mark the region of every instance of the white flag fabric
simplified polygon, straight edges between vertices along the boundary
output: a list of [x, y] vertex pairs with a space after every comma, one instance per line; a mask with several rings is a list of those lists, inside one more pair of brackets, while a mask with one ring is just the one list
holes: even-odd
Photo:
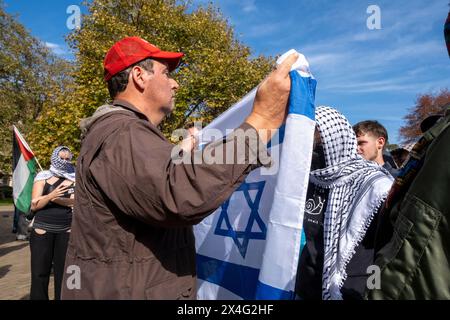
[[13, 194], [14, 204], [17, 210], [26, 214], [30, 211], [32, 191], [34, 178], [36, 174], [36, 159], [31, 149], [17, 128], [13, 125]]
[[[271, 168], [262, 168], [252, 171], [243, 183], [219, 209], [194, 228], [197, 253], [198, 299], [294, 299], [295, 280], [299, 256], [304, 242], [302, 235], [303, 218], [312, 152], [315, 125], [314, 116], [315, 112], [314, 105], [316, 82], [309, 70], [309, 64], [301, 53], [291, 72], [291, 89], [289, 101], [289, 110], [286, 123], [272, 139], [268, 146], [273, 162]], [[255, 88], [239, 102], [216, 119], [200, 133], [201, 145], [220, 138], [239, 126], [251, 111], [256, 92]], [[290, 50], [279, 58], [279, 64], [294, 50]]]

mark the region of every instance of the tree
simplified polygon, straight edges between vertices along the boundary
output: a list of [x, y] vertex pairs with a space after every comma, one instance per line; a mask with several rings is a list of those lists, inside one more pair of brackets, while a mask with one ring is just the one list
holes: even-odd
[[398, 144], [387, 144], [385, 147], [386, 150], [390, 152], [391, 151], [396, 149], [400, 147], [399, 146]]
[[438, 94], [427, 94], [419, 95], [416, 100], [415, 105], [404, 118], [407, 124], [400, 128], [400, 135], [405, 144], [413, 142], [422, 135], [420, 128], [420, 123], [430, 115], [443, 114], [446, 106], [450, 103], [450, 92], [446, 89], [442, 89]]
[[0, 39], [0, 99], [1, 103], [0, 132], [0, 175], [11, 175], [12, 159], [12, 125], [15, 124], [22, 132], [26, 136], [33, 124], [35, 119], [41, 114], [45, 101], [47, 101], [54, 90], [61, 89], [68, 80], [67, 75], [69, 64], [53, 55], [43, 43], [30, 35], [28, 31], [12, 16], [5, 12], [3, 2], [0, 0], [0, 24], [1, 28]]
[[[160, 125], [163, 132], [168, 138], [174, 129], [182, 127], [187, 120], [200, 119], [209, 122], [223, 112], [263, 79], [273, 67], [274, 59], [262, 57], [251, 58], [250, 49], [236, 40], [232, 29], [216, 7], [211, 6], [195, 8], [191, 3], [172, 0], [94, 0], [86, 3], [89, 14], [83, 16], [81, 28], [69, 35], [68, 41], [76, 56], [75, 86], [69, 96], [63, 91], [59, 103], [64, 104], [67, 111], [64, 116], [51, 109], [59, 105], [48, 105], [47, 114], [40, 118], [40, 128], [53, 128], [44, 134], [40, 148], [47, 153], [51, 151], [53, 130], [61, 123], [66, 124], [59, 128], [60, 138], [68, 143], [76, 152], [80, 145], [78, 124], [81, 118], [91, 115], [95, 109], [110, 99], [103, 78], [103, 59], [108, 49], [117, 41], [124, 37], [137, 35], [153, 43], [164, 50], [181, 51], [186, 54], [179, 69], [173, 75], [180, 85], [177, 95], [176, 110]], [[36, 131], [36, 141], [42, 135], [42, 131]]]

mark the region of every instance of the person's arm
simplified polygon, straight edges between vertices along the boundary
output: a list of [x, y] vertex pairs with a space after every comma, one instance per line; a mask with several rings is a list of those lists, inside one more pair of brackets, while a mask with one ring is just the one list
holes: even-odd
[[74, 205], [74, 199], [71, 195], [71, 198], [59, 197], [52, 200], [52, 202], [62, 206], [73, 207]]
[[46, 194], [46, 196], [42, 196], [44, 185], [45, 187], [45, 180], [41, 180], [43, 181], [38, 181], [34, 182], [32, 192], [31, 211], [36, 211], [44, 207], [50, 200]]
[[[270, 164], [270, 158], [255, 129], [246, 123], [225, 138], [209, 144], [203, 149], [190, 154], [189, 163], [178, 163], [171, 158], [174, 146], [152, 132], [148, 124], [141, 120], [136, 123], [130, 123], [129, 132], [119, 135], [132, 143], [120, 143], [117, 136], [111, 137], [109, 142], [105, 144], [104, 149], [90, 165], [89, 171], [102, 193], [116, 205], [122, 212], [153, 225], [171, 226], [196, 224], [203, 218], [217, 209], [233, 192], [242, 182], [250, 171], [264, 164]], [[208, 156], [217, 156], [217, 160], [225, 159], [218, 154], [231, 147], [236, 151], [229, 164], [209, 164]], [[249, 136], [242, 151], [238, 150], [238, 141], [245, 132]]]

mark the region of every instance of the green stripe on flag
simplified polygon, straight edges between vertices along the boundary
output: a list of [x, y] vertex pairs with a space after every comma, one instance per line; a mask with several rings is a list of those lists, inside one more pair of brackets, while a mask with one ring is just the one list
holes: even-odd
[[31, 205], [32, 190], [34, 181], [34, 178], [36, 174], [36, 161], [34, 157], [27, 162], [27, 166], [30, 173], [29, 175], [26, 183], [15, 203], [16, 206], [21, 212], [28, 213], [30, 209]]

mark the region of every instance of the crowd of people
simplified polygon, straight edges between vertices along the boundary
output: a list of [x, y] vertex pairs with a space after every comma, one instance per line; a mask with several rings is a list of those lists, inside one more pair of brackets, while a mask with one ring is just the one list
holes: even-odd
[[[39, 173], [35, 180], [32, 197], [33, 220], [30, 241], [32, 274], [31, 299], [48, 299], [48, 283], [52, 267], [55, 275], [55, 299], [194, 299], [196, 295], [195, 241], [192, 226], [215, 211], [239, 186], [251, 171], [263, 165], [270, 165], [270, 156], [265, 146], [285, 119], [290, 87], [289, 72], [298, 55], [292, 54], [267, 77], [258, 88], [252, 112], [234, 132], [199, 149], [195, 125], [188, 124], [183, 149], [194, 157], [220, 150], [224, 152], [244, 137], [244, 149], [234, 155], [234, 163], [172, 163], [172, 145], [158, 129], [158, 125], [174, 108], [178, 83], [169, 75], [178, 65], [184, 54], [163, 51], [139, 37], [127, 37], [114, 44], [104, 58], [105, 79], [113, 103], [103, 106], [82, 123], [82, 146], [77, 160], [76, 177], [70, 149], [62, 145], [53, 151], [50, 170]], [[303, 227], [307, 242], [300, 256], [295, 290], [298, 299], [450, 299], [450, 272], [448, 250], [450, 231], [448, 227], [450, 178], [450, 105], [446, 113], [423, 121], [423, 135], [412, 148], [399, 149], [390, 156], [386, 149], [388, 138], [387, 130], [377, 121], [367, 120], [351, 126], [346, 117], [334, 108], [321, 106], [316, 108], [316, 130], [307, 199], [313, 206], [305, 212]], [[64, 272], [64, 266], [78, 266], [83, 287], [66, 286], [70, 274]], [[380, 268], [381, 287], [367, 288], [368, 268], [374, 264]], [[256, 154], [256, 162], [249, 161]]]

